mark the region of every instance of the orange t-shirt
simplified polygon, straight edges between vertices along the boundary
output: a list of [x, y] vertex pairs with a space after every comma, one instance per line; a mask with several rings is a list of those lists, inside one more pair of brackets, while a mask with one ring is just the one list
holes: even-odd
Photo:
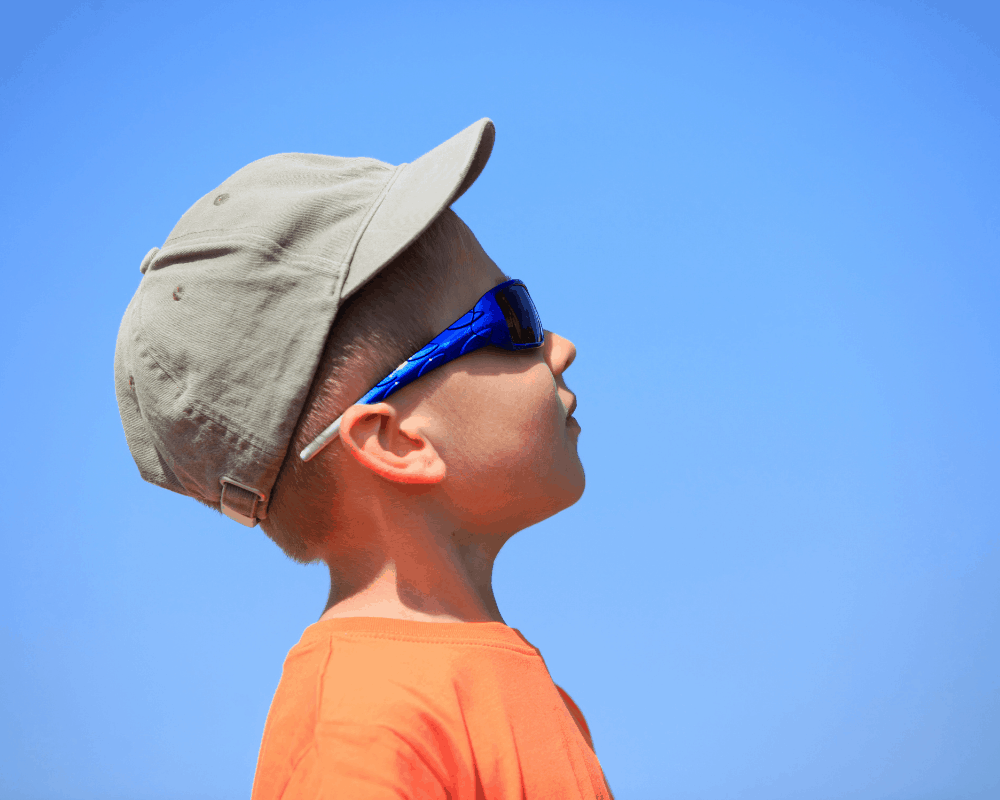
[[470, 623], [435, 623], [371, 617], [329, 619], [310, 626], [289, 653], [267, 718], [253, 788], [252, 800], [317, 800], [321, 798], [443, 800], [520, 800], [612, 800], [583, 717], [569, 696], [553, 683], [541, 654], [514, 629], [498, 622]]

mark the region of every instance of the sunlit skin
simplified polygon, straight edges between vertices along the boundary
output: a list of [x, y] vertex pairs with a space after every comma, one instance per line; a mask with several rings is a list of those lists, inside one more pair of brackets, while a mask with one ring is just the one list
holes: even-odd
[[[503, 621], [492, 588], [493, 564], [501, 548], [513, 534], [575, 503], [583, 493], [586, 478], [576, 449], [580, 427], [572, 415], [577, 400], [564, 381], [564, 373], [577, 355], [571, 341], [547, 331], [544, 347], [515, 353], [490, 346], [452, 361], [377, 404], [351, 406], [344, 414], [339, 438], [330, 445], [345, 449], [338, 480], [346, 487], [342, 512], [345, 523], [323, 554], [331, 573], [331, 596], [323, 617], [373, 616], [437, 622]], [[506, 276], [478, 245], [454, 269], [457, 275], [449, 294], [433, 311], [434, 330], [443, 330]]]

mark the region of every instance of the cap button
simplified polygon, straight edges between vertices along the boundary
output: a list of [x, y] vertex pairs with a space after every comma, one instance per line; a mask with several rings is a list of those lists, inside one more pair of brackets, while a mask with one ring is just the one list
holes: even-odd
[[143, 259], [140, 265], [140, 272], [145, 274], [152, 260], [161, 249], [157, 247], [153, 247], [146, 255]]

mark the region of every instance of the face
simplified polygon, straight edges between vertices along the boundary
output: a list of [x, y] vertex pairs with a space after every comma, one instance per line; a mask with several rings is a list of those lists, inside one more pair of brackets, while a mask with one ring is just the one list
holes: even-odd
[[[490, 346], [455, 359], [400, 391], [397, 399], [425, 420], [423, 429], [447, 466], [447, 475], [441, 486], [462, 526], [467, 530], [505, 532], [520, 530], [575, 503], [583, 493], [586, 478], [576, 449], [581, 427], [571, 415], [577, 400], [564, 381], [564, 373], [576, 356], [575, 346], [568, 340], [547, 330], [544, 347], [514, 352]], [[435, 330], [442, 330], [470, 309], [483, 294], [508, 278], [476, 243], [475, 252], [456, 266], [452, 289], [435, 312]]]

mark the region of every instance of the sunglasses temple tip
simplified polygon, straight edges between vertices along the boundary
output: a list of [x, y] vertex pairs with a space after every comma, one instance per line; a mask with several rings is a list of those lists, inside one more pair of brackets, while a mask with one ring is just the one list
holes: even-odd
[[343, 415], [341, 415], [306, 447], [299, 454], [302, 461], [309, 461], [329, 443], [334, 438], [338, 435], [343, 417]]

